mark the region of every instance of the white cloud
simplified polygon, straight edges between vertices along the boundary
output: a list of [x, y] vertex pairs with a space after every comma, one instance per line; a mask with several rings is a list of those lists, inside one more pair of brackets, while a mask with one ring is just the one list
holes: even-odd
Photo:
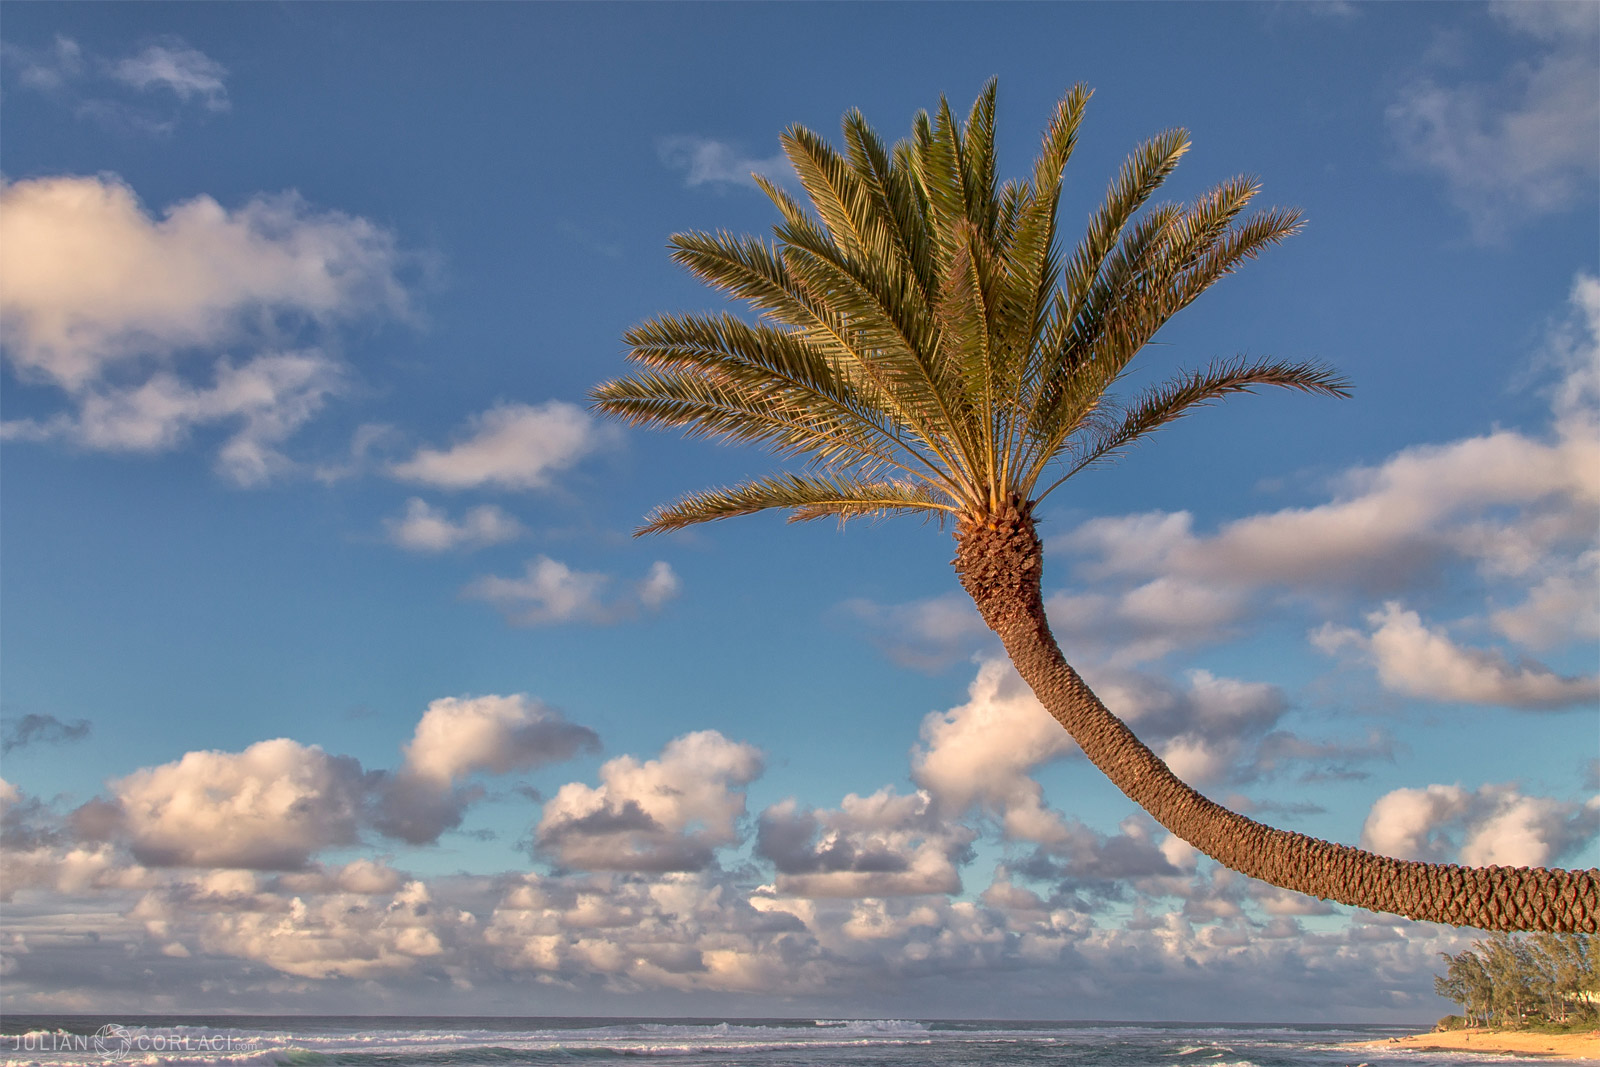
[[384, 978], [405, 973], [445, 953], [445, 942], [458, 928], [471, 926], [471, 916], [433, 904], [426, 884], [411, 880], [386, 902], [361, 894], [332, 894], [308, 901], [298, 896], [289, 899], [269, 898], [261, 910], [219, 910], [207, 915], [197, 938], [204, 951], [259, 961], [284, 973], [310, 978]]
[[325, 323], [374, 312], [407, 315], [409, 302], [397, 274], [402, 258], [390, 233], [366, 220], [334, 212], [315, 213], [295, 194], [257, 198], [231, 213], [207, 195], [172, 205], [157, 220], [146, 213], [130, 187], [115, 178], [63, 176], [12, 182], [0, 187], [0, 312], [5, 318], [5, 348], [19, 374], [79, 393], [113, 368], [148, 358], [164, 359], [183, 349], [210, 348], [251, 336], [264, 315]]
[[502, 696], [492, 694], [479, 697], [451, 697], [432, 701], [418, 723], [412, 740], [405, 748], [405, 770], [422, 778], [446, 784], [482, 770], [499, 775], [568, 759], [582, 751], [599, 751], [599, 737], [591, 730], [568, 721], [560, 712], [522, 694]]
[[1495, 796], [1493, 810], [1469, 829], [1459, 854], [1461, 863], [1476, 866], [1545, 866], [1594, 838], [1600, 831], [1600, 810], [1592, 805], [1586, 808], [1545, 797], [1522, 796], [1514, 790], [1506, 790]]
[[330, 846], [353, 844], [357, 839], [364, 785], [360, 764], [351, 758], [330, 756], [320, 748], [282, 738], [257, 743], [239, 753], [194, 751], [175, 762], [140, 770], [112, 784], [112, 792], [124, 812], [131, 850], [140, 863], [157, 866], [203, 866], [284, 869], [303, 867], [314, 852]]
[[1329, 653], [1351, 647], [1366, 653], [1376, 666], [1380, 682], [1391, 691], [1432, 700], [1506, 706], [1523, 709], [1559, 709], [1600, 699], [1600, 676], [1565, 677], [1536, 662], [1513, 663], [1497, 650], [1463, 648], [1442, 631], [1423, 625], [1420, 616], [1392, 600], [1366, 618], [1372, 632], [1366, 635], [1352, 629], [1327, 624], [1313, 633], [1312, 642]]
[[[1600, 494], [1593, 444], [1586, 440], [1566, 438], [1546, 444], [1509, 430], [1439, 446], [1416, 446], [1396, 454], [1378, 468], [1350, 471], [1342, 480], [1352, 491], [1332, 503], [1247, 517], [1227, 523], [1212, 537], [1196, 537], [1189, 513], [1162, 513], [1090, 520], [1051, 545], [1097, 557], [1094, 573], [1147, 573], [1154, 570], [1246, 591], [1272, 584], [1311, 589], [1354, 585], [1373, 590], [1401, 588], [1447, 554], [1478, 556], [1491, 550], [1484, 538], [1483, 518], [1494, 508], [1543, 506], [1561, 509], [1562, 522], [1527, 532], [1543, 535], [1539, 550], [1587, 534], [1586, 520]], [[1478, 526], [1464, 524], [1464, 519], [1480, 519]]]
[[851, 898], [960, 893], [961, 886], [959, 867], [968, 861], [976, 831], [941, 815], [926, 790], [903, 796], [886, 787], [869, 796], [847, 795], [836, 812], [801, 808], [792, 798], [767, 808], [760, 817], [755, 854], [773, 863], [778, 873], [776, 889], [779, 894], [813, 898]]
[[705, 185], [722, 186], [741, 184], [754, 187], [753, 172], [778, 183], [793, 179], [794, 172], [787, 159], [781, 152], [765, 159], [748, 157], [731, 144], [713, 139], [693, 136], [675, 136], [661, 139], [658, 143], [659, 157], [669, 168], [683, 173], [686, 187]]
[[1511, 30], [1541, 43], [1529, 59], [1513, 64], [1498, 81], [1446, 85], [1427, 75], [1414, 80], [1388, 109], [1386, 116], [1406, 162], [1444, 176], [1453, 202], [1466, 213], [1477, 238], [1492, 241], [1518, 222], [1561, 211], [1592, 194], [1600, 151], [1600, 97], [1594, 90], [1600, 75], [1596, 44], [1600, 34], [1600, 18], [1592, 4], [1521, 2], [1493, 5], [1493, 14]]
[[502, 775], [569, 759], [581, 751], [598, 752], [601, 742], [592, 730], [567, 720], [559, 711], [523, 694], [507, 696], [491, 694], [479, 697], [451, 697], [432, 701], [418, 723], [411, 742], [404, 746], [405, 762], [397, 772], [372, 775], [370, 824], [382, 834], [417, 845], [434, 843], [444, 832], [460, 826], [468, 805], [482, 797], [482, 787], [461, 784], [477, 772]]
[[1468, 809], [1471, 797], [1466, 790], [1454, 785], [1431, 785], [1423, 789], [1398, 789], [1387, 794], [1374, 803], [1364, 825], [1361, 837], [1361, 846], [1377, 853], [1404, 859], [1441, 859], [1450, 846], [1441, 836], [1442, 827], [1461, 818]]
[[383, 520], [390, 540], [400, 547], [419, 552], [442, 552], [457, 548], [477, 548], [513, 540], [526, 532], [520, 523], [497, 506], [483, 505], [468, 510], [459, 522], [451, 520], [447, 512], [434, 508], [421, 499], [416, 497], [408, 499], [403, 516]]
[[179, 40], [174, 39], [161, 44], [152, 44], [136, 55], [111, 63], [108, 70], [112, 78], [140, 91], [162, 89], [172, 92], [182, 101], [197, 99], [210, 111], [226, 110], [229, 106], [225, 85], [226, 69], [219, 63]]
[[502, 610], [513, 625], [532, 626], [571, 622], [606, 624], [637, 616], [641, 608], [654, 612], [679, 593], [680, 582], [670, 566], [661, 560], [654, 563], [645, 578], [615, 596], [606, 596], [613, 577], [604, 573], [576, 571], [562, 563], [541, 555], [526, 563], [523, 577], [484, 576], [467, 586], [462, 595], [490, 602]]
[[503, 404], [471, 418], [467, 435], [447, 449], [421, 448], [408, 460], [390, 465], [393, 477], [446, 489], [489, 487], [514, 490], [548, 488], [552, 474], [568, 468], [611, 438], [611, 431], [597, 425], [580, 407], [560, 401], [550, 401], [537, 407], [524, 404]]
[[976, 805], [1002, 818], [1007, 835], [1035, 841], [1058, 822], [1058, 814], [1043, 807], [1042, 788], [1029, 775], [1033, 769], [1078, 750], [1068, 734], [1046, 711], [1005, 660], [984, 660], [968, 690], [968, 702], [949, 710], [926, 715], [920, 730], [921, 743], [912, 751], [912, 779], [934, 797], [943, 812], [954, 818]]
[[1361, 844], [1372, 851], [1405, 859], [1437, 862], [1452, 859], [1467, 865], [1546, 866], [1572, 854], [1600, 835], [1600, 802], [1581, 805], [1552, 798], [1525, 795], [1512, 785], [1486, 785], [1472, 793], [1457, 785], [1434, 785], [1422, 789], [1398, 788], [1375, 802], [1363, 827]]
[[637, 586], [635, 592], [640, 603], [647, 609], [658, 610], [678, 595], [681, 590], [681, 582], [669, 564], [663, 561], [655, 561], [646, 576]]
[[1579, 556], [1571, 565], [1547, 576], [1528, 592], [1524, 600], [1515, 606], [1494, 612], [1489, 619], [1495, 629], [1518, 645], [1537, 650], [1562, 646], [1574, 639], [1600, 640], [1600, 598], [1595, 598], [1594, 591], [1600, 584], [1600, 550], [1592, 550]]
[[7, 847], [51, 847], [73, 840], [86, 844], [124, 845], [138, 862], [155, 867], [226, 867], [287, 871], [315, 870], [311, 858], [324, 849], [359, 844], [368, 829], [413, 845], [434, 844], [443, 833], [459, 826], [469, 805], [485, 795], [482, 786], [465, 784], [475, 774], [501, 775], [533, 769], [600, 749], [598, 735], [527, 695], [491, 695], [433, 700], [421, 717], [397, 771], [365, 771], [357, 760], [283, 738], [259, 742], [240, 752], [194, 751], [174, 762], [140, 770], [110, 784], [111, 799], [93, 798], [61, 820], [34, 803], [19, 806], [0, 792], [9, 807], [4, 818]]
[[716, 731], [700, 731], [671, 740], [656, 760], [640, 761], [631, 755], [618, 757], [601, 766], [599, 787], [576, 782], [565, 784], [545, 806], [535, 833], [538, 848], [566, 867], [588, 870], [682, 871], [705, 869], [712, 861], [714, 849], [736, 843], [741, 838], [738, 822], [745, 812], [744, 786], [761, 774], [763, 767], [760, 751], [747, 744], [731, 741]]
[[75, 395], [76, 413], [57, 415], [45, 421], [16, 420], [0, 425], [0, 440], [62, 440], [87, 450], [159, 454], [181, 446], [196, 428], [229, 423], [237, 427], [219, 448], [215, 466], [220, 474], [242, 487], [260, 485], [295, 466], [278, 447], [321, 410], [328, 399], [346, 388], [343, 367], [315, 350], [260, 355], [238, 366], [224, 357], [216, 363], [214, 383], [209, 387], [196, 386], [167, 371], [157, 372], [136, 387], [93, 385]]
[[[238, 485], [259, 485], [296, 467], [281, 446], [349, 384], [346, 369], [316, 346], [286, 351], [279, 342], [299, 329], [325, 329], [345, 319], [374, 314], [409, 316], [408, 298], [398, 275], [403, 260], [390, 233], [360, 218], [313, 211], [294, 194], [257, 198], [232, 213], [204, 195], [169, 207], [158, 220], [147, 214], [130, 188], [114, 177], [54, 177], [0, 184], [0, 341], [19, 378], [64, 390], [71, 410], [0, 425], [0, 437], [11, 440], [57, 441], [95, 451], [158, 453], [178, 447], [202, 427], [232, 427], [217, 451], [216, 469]], [[180, 356], [212, 351], [212, 382], [201, 385], [175, 366]], [[245, 359], [214, 355], [216, 349], [235, 344], [258, 351]]]

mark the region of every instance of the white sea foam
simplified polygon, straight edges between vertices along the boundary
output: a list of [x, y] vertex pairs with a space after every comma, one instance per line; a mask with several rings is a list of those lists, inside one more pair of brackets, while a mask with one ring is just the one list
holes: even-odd
[[[902, 1019], [725, 1020], [416, 1020], [302, 1020], [280, 1017], [253, 1021], [219, 1019], [219, 1026], [127, 1026], [122, 1032], [134, 1047], [122, 1063], [185, 1067], [377, 1061], [407, 1063], [425, 1060], [441, 1065], [534, 1064], [572, 1056], [594, 1061], [660, 1059], [689, 1066], [837, 1063], [867, 1055], [888, 1067], [924, 1067], [929, 1063], [977, 1058], [999, 1063], [1022, 1055], [1042, 1066], [1059, 1054], [1081, 1063], [1085, 1050], [1104, 1049], [1116, 1063], [1175, 1062], [1203, 1067], [1255, 1067], [1259, 1049], [1271, 1060], [1343, 1067], [1326, 1030], [1255, 1028], [979, 1023], [935, 1024]], [[42, 1028], [0, 1038], [0, 1065], [40, 1064], [49, 1067], [103, 1067], [107, 1060], [94, 1047], [48, 1052], [42, 1043], [70, 1037], [81, 1046], [86, 1037]], [[1339, 1037], [1378, 1036], [1371, 1031], [1340, 1031]]]

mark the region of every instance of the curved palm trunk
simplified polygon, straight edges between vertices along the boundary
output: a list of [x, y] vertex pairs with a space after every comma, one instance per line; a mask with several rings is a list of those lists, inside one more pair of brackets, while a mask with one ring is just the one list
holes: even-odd
[[1492, 930], [1596, 931], [1600, 913], [1600, 871], [1514, 867], [1478, 868], [1400, 860], [1263, 825], [1216, 804], [1184, 783], [1099, 700], [1064, 658], [1048, 626], [1040, 591], [1043, 552], [1028, 509], [1013, 503], [1001, 513], [958, 525], [956, 570], [989, 626], [998, 634], [1018, 673], [1100, 770], [1167, 829], [1225, 866], [1278, 887], [1362, 908], [1446, 924]]

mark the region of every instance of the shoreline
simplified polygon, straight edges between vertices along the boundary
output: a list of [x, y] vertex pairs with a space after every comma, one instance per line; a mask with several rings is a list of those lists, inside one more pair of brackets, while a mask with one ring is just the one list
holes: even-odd
[[1349, 1047], [1378, 1051], [1403, 1048], [1421, 1051], [1456, 1051], [1487, 1054], [1532, 1056], [1557, 1061], [1600, 1061], [1600, 1030], [1561, 1034], [1477, 1028], [1446, 1031], [1435, 1031], [1376, 1041], [1355, 1043]]

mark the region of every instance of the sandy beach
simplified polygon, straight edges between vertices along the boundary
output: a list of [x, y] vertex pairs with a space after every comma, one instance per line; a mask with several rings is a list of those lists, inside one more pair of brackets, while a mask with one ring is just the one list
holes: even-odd
[[1537, 1056], [1566, 1061], [1600, 1061], [1600, 1031], [1569, 1034], [1553, 1034], [1474, 1028], [1442, 1032], [1432, 1032], [1361, 1044], [1357, 1047], [1379, 1049], [1400, 1047], [1421, 1050], [1442, 1050]]

